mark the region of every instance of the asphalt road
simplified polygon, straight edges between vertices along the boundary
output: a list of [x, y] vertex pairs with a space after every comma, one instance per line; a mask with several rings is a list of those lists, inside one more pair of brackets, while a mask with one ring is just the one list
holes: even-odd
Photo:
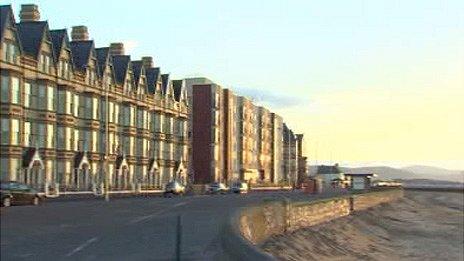
[[[233, 211], [266, 200], [288, 197], [293, 199], [302, 198], [310, 200], [316, 198], [299, 192], [258, 192], [245, 195], [232, 194], [220, 195], [174, 197], [170, 198], [154, 197], [121, 198], [106, 202], [100, 199], [46, 202], [40, 206], [20, 206], [1, 209], [1, 260], [166, 260], [175, 260], [177, 218], [180, 214], [182, 222], [181, 260], [220, 260], [225, 259], [219, 238], [222, 226]], [[325, 197], [330, 195], [320, 195], [318, 197]]]

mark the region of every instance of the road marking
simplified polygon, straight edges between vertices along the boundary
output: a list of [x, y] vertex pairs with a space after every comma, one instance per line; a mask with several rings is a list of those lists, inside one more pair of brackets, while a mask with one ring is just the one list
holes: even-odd
[[174, 205], [174, 207], [176, 207], [181, 206], [186, 204], [188, 202], [181, 202]]
[[185, 205], [191, 201], [192, 200], [187, 200], [189, 201], [181, 202], [156, 212], [149, 215], [138, 217], [134, 219], [129, 222], [131, 224], [135, 224], [146, 220], [154, 217], [158, 215], [166, 212], [180, 206]]
[[82, 244], [74, 249], [65, 256], [69, 257], [76, 253], [80, 251], [91, 244], [92, 243], [98, 240], [97, 236], [92, 238], [86, 241]]

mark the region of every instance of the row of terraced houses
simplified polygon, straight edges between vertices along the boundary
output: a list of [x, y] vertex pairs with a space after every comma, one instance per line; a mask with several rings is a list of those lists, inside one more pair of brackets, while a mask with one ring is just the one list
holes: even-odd
[[281, 117], [226, 89], [205, 78], [174, 80], [154, 65], [152, 57], [147, 56], [135, 61], [125, 51], [122, 43], [113, 43], [108, 47], [96, 47], [85, 26], [72, 27], [70, 40], [67, 29], [50, 29], [47, 21], [41, 21], [37, 5], [22, 5], [17, 23], [11, 5], [1, 6], [1, 39], [0, 162], [1, 179], [25, 182], [42, 191], [96, 191], [106, 183], [111, 190], [161, 189], [168, 181], [176, 180], [185, 184], [202, 184], [216, 181], [228, 183], [234, 180], [246, 180], [253, 183], [291, 183], [306, 175], [306, 163], [302, 153], [302, 135], [295, 135], [283, 122]]

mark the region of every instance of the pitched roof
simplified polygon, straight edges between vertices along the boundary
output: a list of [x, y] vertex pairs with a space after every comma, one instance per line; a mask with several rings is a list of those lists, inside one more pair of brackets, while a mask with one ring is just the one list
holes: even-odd
[[167, 93], [167, 89], [169, 84], [169, 74], [162, 74], [161, 76], [162, 84], [162, 88], [163, 94], [166, 94]]
[[175, 100], [179, 102], [180, 101], [180, 97], [183, 90], [183, 80], [174, 80], [172, 81], [173, 85], [174, 96]]
[[146, 68], [146, 76], [147, 82], [148, 92], [154, 94], [156, 90], [156, 84], [160, 74], [160, 68], [158, 67], [154, 68]]
[[95, 49], [96, 53], [97, 62], [99, 70], [99, 76], [102, 77], [105, 69], [105, 67], [107, 64], [112, 62], [111, 57], [109, 53], [110, 49], [109, 47], [104, 47], [100, 48], [97, 48]]
[[67, 37], [67, 33], [66, 29], [59, 29], [57, 30], [51, 30], [50, 33], [51, 38], [54, 51], [54, 52], [58, 58], [59, 56], [59, 55], [61, 51], [64, 40], [65, 42], [65, 37]]
[[335, 165], [321, 165], [317, 167], [317, 174], [335, 174], [342, 173], [342, 172], [338, 166], [337, 164]]
[[72, 53], [74, 65], [76, 69], [81, 70], [85, 70], [88, 64], [92, 51], [94, 51], [94, 42], [91, 40], [87, 40], [85, 41], [72, 41], [70, 42]]
[[113, 66], [115, 74], [115, 79], [118, 84], [124, 84], [125, 79], [128, 69], [129, 69], [130, 57], [129, 55], [114, 55], [116, 56], [112, 56], [113, 62]]
[[[19, 34], [19, 38], [24, 51], [28, 54], [34, 57], [38, 57], [40, 47], [44, 33], [46, 33], [48, 29], [48, 23], [45, 21], [29, 21], [27, 22], [21, 22], [17, 24]], [[52, 54], [53, 58], [55, 56]]]
[[5, 31], [6, 27], [7, 19], [12, 19], [14, 24], [14, 17], [12, 14], [12, 12], [11, 5], [4, 5], [0, 6], [0, 40], [3, 39], [4, 29]]
[[138, 85], [141, 73], [142, 73], [143, 64], [142, 61], [132, 61], [132, 68], [134, 75], [134, 79], [137, 85]]

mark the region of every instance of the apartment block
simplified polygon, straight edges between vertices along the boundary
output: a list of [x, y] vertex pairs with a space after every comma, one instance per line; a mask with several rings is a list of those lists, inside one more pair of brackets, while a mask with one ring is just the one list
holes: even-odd
[[284, 122], [283, 127], [283, 179], [288, 185], [296, 186], [297, 178], [297, 141], [294, 133]]
[[15, 180], [25, 182], [42, 191], [47, 189], [76, 190], [88, 191], [100, 186], [106, 179], [111, 190], [126, 190], [138, 188], [160, 188], [167, 182], [174, 179], [187, 182], [187, 172], [189, 147], [188, 128], [189, 106], [185, 81], [173, 81], [168, 74], [162, 74], [159, 67], [154, 66], [153, 58], [148, 56], [136, 61], [126, 54], [122, 43], [114, 43], [107, 47], [96, 48], [94, 41], [90, 39], [87, 27], [78, 25], [72, 28], [70, 40], [66, 29], [49, 30], [48, 21], [40, 21], [40, 14], [37, 5], [22, 5], [19, 24], [15, 20], [11, 5], [0, 6], [1, 16], [1, 97], [0, 126], [1, 130], [0, 165], [1, 179]]
[[272, 133], [272, 141], [271, 148], [272, 146], [271, 161], [272, 162], [271, 181], [273, 183], [282, 183], [284, 179], [283, 174], [284, 172], [283, 167], [284, 163], [283, 158], [284, 157], [283, 152], [283, 118], [275, 113], [271, 113]]
[[[189, 127], [192, 133], [192, 150], [194, 182], [200, 184], [215, 182], [229, 183], [235, 180], [245, 180], [251, 183], [259, 183], [263, 184], [285, 182], [284, 163], [290, 164], [291, 160], [284, 161], [284, 127], [283, 118], [264, 107], [255, 105], [250, 99], [236, 94], [231, 90], [221, 86], [206, 78], [185, 79], [188, 93], [191, 93], [190, 103], [192, 107], [191, 123]], [[293, 152], [292, 159], [297, 155]], [[292, 167], [296, 170], [296, 163]]]

